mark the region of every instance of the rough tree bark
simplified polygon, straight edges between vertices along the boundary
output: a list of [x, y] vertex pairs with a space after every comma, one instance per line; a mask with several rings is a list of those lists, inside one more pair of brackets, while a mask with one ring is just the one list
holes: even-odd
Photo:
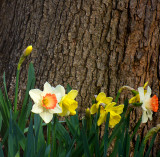
[[[159, 31], [160, 19], [160, 0], [69, 0], [29, 0], [25, 1], [21, 0], [0, 0], [0, 76], [5, 70], [8, 88], [10, 95], [14, 92], [16, 68], [19, 57], [26, 46], [32, 44], [34, 49], [30, 59], [34, 64], [36, 75], [36, 87], [42, 88], [46, 80], [53, 85], [61, 84], [65, 86], [68, 82], [74, 89], [78, 89], [79, 93], [78, 99], [79, 103], [79, 112], [83, 113], [85, 109], [91, 102], [92, 97], [103, 90], [108, 96], [115, 96], [119, 88], [124, 85], [129, 85], [135, 88], [142, 86], [148, 80], [154, 94], [159, 95], [159, 88], [160, 70], [159, 55], [160, 35]], [[26, 83], [28, 65], [28, 61], [23, 65], [20, 77], [20, 84], [21, 88], [19, 96], [23, 95]], [[146, 125], [142, 125], [142, 134], [147, 130], [160, 122], [160, 111], [154, 115], [154, 120]], [[155, 155], [156, 150], [160, 149], [160, 140], [157, 140], [155, 148], [151, 155]], [[138, 111], [133, 113], [133, 123], [137, 121]], [[0, 82], [2, 86], [2, 78]]]

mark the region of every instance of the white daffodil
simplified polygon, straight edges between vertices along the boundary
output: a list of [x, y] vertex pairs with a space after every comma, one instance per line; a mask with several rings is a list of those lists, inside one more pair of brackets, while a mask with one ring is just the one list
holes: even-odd
[[151, 99], [151, 89], [148, 85], [147, 91], [145, 94], [144, 89], [143, 87], [139, 87], [138, 90], [140, 98], [140, 103], [142, 103], [142, 108], [143, 112], [142, 119], [142, 123], [146, 123], [148, 121], [148, 117], [151, 121], [152, 120], [152, 116], [153, 112], [151, 111], [157, 112], [158, 108], [158, 98], [155, 94]]
[[35, 104], [33, 106], [31, 111], [34, 113], [39, 114], [41, 117], [45, 122], [45, 123], [49, 123], [52, 120], [54, 112], [55, 113], [62, 113], [62, 110], [58, 103], [62, 100], [61, 99], [65, 94], [65, 90], [63, 86], [59, 85], [54, 88], [55, 87], [51, 87], [51, 86], [47, 81], [44, 85], [44, 90], [42, 91], [38, 89], [33, 89], [29, 91], [29, 94], [30, 96], [33, 100]]

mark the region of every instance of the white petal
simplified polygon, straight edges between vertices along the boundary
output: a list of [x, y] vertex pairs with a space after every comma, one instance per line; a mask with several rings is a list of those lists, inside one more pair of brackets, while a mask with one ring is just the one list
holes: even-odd
[[148, 85], [147, 89], [147, 93], [150, 97], [151, 95], [151, 89]]
[[57, 86], [56, 87], [53, 91], [53, 92], [56, 96], [59, 103], [60, 102], [62, 98], [65, 94], [65, 90], [63, 86], [59, 85]]
[[41, 118], [43, 119], [45, 123], [49, 123], [52, 119], [53, 118], [53, 114], [52, 114], [47, 111], [43, 111], [45, 112], [40, 113]]
[[144, 101], [148, 101], [150, 98], [150, 94], [148, 93], [146, 93], [144, 97]]
[[29, 94], [31, 98], [32, 98], [34, 102], [38, 104], [39, 103], [41, 102], [42, 96], [41, 98], [42, 91], [38, 89], [33, 89], [29, 91]]
[[153, 112], [151, 110], [147, 110], [147, 114], [149, 119], [152, 120], [152, 116]]
[[61, 93], [62, 97], [65, 95], [65, 90], [63, 86], [59, 85], [57, 85], [55, 89], [57, 92]]
[[147, 110], [144, 103], [142, 104], [142, 108], [144, 111], [148, 111]]
[[62, 113], [62, 108], [57, 104], [55, 108], [54, 109], [50, 109], [49, 112], [53, 114], [54, 113]]
[[43, 96], [44, 96], [48, 93], [54, 94], [53, 93], [53, 91], [54, 89], [47, 81], [44, 85]]
[[42, 112], [43, 112], [43, 107], [41, 105], [35, 104], [32, 106], [32, 110], [30, 110], [34, 113], [38, 113], [38, 114]]
[[142, 123], [146, 123], [148, 121], [148, 117], [145, 110], [144, 112], [143, 110], [142, 119]]
[[144, 100], [144, 88], [143, 87], [139, 87], [138, 90], [140, 97], [140, 102], [142, 103]]

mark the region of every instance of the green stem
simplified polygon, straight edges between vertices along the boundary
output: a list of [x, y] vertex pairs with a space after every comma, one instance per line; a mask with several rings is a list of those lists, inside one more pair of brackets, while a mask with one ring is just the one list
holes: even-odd
[[17, 69], [16, 80], [16, 86], [15, 91], [15, 95], [14, 108], [14, 112], [16, 115], [17, 111], [17, 106], [18, 92], [18, 86], [19, 78], [20, 70]]
[[53, 118], [52, 132], [52, 146], [51, 144], [52, 147], [51, 152], [53, 156], [56, 156], [56, 127], [57, 115], [55, 114]]
[[118, 91], [115, 101], [117, 103], [120, 96], [120, 92]]
[[47, 126], [47, 145], [51, 144], [50, 143], [51, 135], [51, 124], [50, 122]]

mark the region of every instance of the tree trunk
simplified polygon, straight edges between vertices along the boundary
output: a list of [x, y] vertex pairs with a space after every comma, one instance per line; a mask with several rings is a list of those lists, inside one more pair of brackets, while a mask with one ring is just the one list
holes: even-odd
[[[160, 0], [68, 0], [29, 0], [25, 1], [21, 0], [0, 0], [0, 76], [6, 71], [7, 87], [11, 96], [14, 92], [16, 69], [17, 63], [22, 52], [28, 45], [32, 44], [34, 49], [29, 60], [33, 62], [36, 73], [36, 87], [42, 89], [44, 83], [47, 81], [54, 86], [60, 84], [66, 86], [68, 82], [74, 89], [78, 89], [79, 93], [78, 99], [79, 105], [79, 113], [84, 113], [86, 107], [90, 105], [93, 96], [101, 91], [105, 92], [109, 96], [115, 97], [119, 88], [124, 85], [128, 85], [136, 89], [147, 81], [152, 89], [154, 94], [159, 95], [159, 84], [160, 72], [159, 51], [160, 39], [159, 35], [160, 15]], [[23, 95], [25, 90], [28, 65], [29, 61], [27, 61], [23, 64], [20, 76], [20, 87], [19, 96]], [[160, 122], [160, 111], [154, 115], [153, 120], [146, 125], [142, 125], [142, 134]], [[152, 156], [154, 155], [160, 147], [160, 141], [158, 136]], [[138, 110], [133, 113], [132, 122], [135, 123], [139, 114]], [[2, 85], [2, 78], [0, 82]], [[124, 98], [126, 94], [121, 97]]]

